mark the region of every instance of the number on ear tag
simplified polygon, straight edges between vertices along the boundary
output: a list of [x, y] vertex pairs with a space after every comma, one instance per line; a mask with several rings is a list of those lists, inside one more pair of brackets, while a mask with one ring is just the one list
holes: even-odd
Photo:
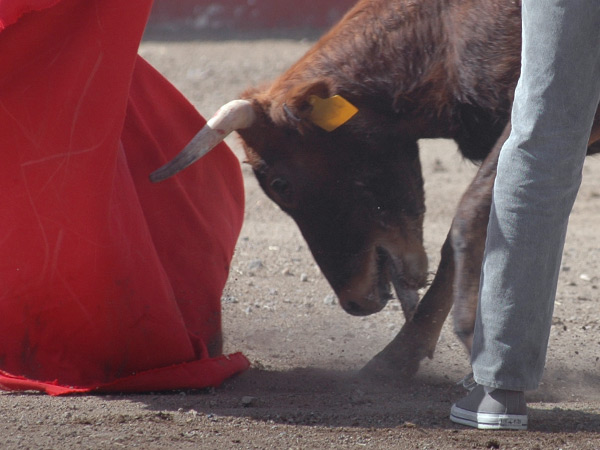
[[323, 99], [315, 95], [311, 95], [308, 99], [313, 108], [310, 117], [311, 121], [318, 126], [329, 132], [334, 130], [345, 123], [358, 112], [357, 108], [341, 96], [335, 95], [327, 99]]

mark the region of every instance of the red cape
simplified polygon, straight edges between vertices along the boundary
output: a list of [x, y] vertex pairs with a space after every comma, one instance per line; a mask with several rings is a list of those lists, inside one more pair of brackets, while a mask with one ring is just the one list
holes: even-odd
[[239, 161], [223, 143], [204, 159], [176, 177], [154, 186], [147, 175], [175, 155], [205, 122], [181, 94], [136, 53], [151, 5], [151, 0], [100, 0], [0, 0], [0, 191], [0, 388], [13, 390], [38, 389], [53, 395], [93, 391], [151, 391], [216, 386], [228, 377], [249, 367], [243, 354], [222, 356], [220, 299], [243, 218], [243, 188]]

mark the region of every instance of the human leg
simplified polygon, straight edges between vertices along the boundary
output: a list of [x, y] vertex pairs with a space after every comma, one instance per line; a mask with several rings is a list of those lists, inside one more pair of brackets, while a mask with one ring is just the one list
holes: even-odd
[[486, 245], [472, 359], [475, 381], [486, 386], [523, 391], [537, 388], [543, 371], [559, 268], [569, 215], [580, 184], [582, 167], [590, 131], [600, 95], [600, 2], [587, 0], [540, 2], [525, 0], [523, 4], [523, 49], [522, 74], [516, 91], [512, 122], [512, 132], [500, 155]]
[[[600, 2], [587, 0], [538, 2], [523, 0], [523, 42], [522, 73], [516, 90], [512, 118], [512, 132], [500, 155], [487, 237], [472, 354], [474, 378], [480, 386], [467, 397], [453, 406], [451, 417], [453, 421], [483, 428], [526, 428], [526, 412], [521, 408], [512, 408], [506, 403], [489, 401], [491, 395], [507, 394], [521, 406], [522, 391], [537, 388], [543, 372], [559, 269], [569, 215], [581, 181], [581, 171], [591, 127], [600, 96]], [[480, 417], [481, 412], [489, 412], [498, 420], [491, 426], [484, 426]]]

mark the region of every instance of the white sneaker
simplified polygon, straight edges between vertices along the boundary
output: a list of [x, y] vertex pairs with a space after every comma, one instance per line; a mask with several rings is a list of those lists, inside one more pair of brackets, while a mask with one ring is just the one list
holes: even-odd
[[499, 389], [476, 385], [467, 396], [452, 406], [450, 418], [453, 422], [481, 429], [527, 430], [527, 409], [524, 392]]

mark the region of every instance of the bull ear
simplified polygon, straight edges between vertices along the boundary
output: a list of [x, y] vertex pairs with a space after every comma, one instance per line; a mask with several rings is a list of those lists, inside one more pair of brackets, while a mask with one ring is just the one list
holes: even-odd
[[313, 108], [310, 98], [316, 96], [323, 98], [329, 97], [330, 93], [330, 86], [328, 82], [324, 80], [318, 80], [320, 81], [308, 82], [294, 85], [284, 93], [281, 97], [280, 103], [272, 105], [271, 112], [271, 116], [274, 123], [282, 125], [285, 124], [294, 128], [298, 128], [301, 132], [312, 126], [310, 118]]

